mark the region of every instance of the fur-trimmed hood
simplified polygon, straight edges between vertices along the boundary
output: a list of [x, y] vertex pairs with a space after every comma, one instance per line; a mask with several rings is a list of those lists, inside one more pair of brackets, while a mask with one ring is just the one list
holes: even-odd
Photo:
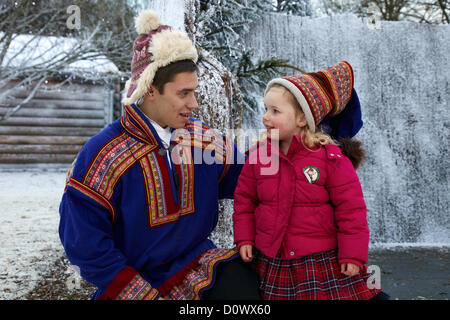
[[350, 160], [352, 163], [355, 169], [358, 169], [364, 162], [366, 158], [366, 153], [363, 147], [362, 146], [362, 142], [358, 140], [351, 138], [344, 138], [339, 141], [339, 146], [341, 149], [343, 154], [347, 156]]

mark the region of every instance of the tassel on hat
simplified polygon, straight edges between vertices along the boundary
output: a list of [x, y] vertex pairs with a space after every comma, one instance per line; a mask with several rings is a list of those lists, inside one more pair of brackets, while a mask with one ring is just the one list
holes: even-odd
[[156, 12], [152, 10], [145, 10], [135, 19], [135, 23], [136, 31], [140, 34], [148, 34], [153, 30], [155, 30], [162, 24]]
[[342, 61], [330, 67], [314, 73], [308, 73], [280, 78], [273, 79], [268, 84], [265, 91], [265, 95], [272, 85], [279, 84], [283, 86], [291, 92], [297, 100], [305, 115], [309, 130], [315, 132], [317, 125], [322, 124], [323, 128], [330, 136], [336, 140], [347, 137], [351, 138], [359, 131], [363, 124], [361, 117], [361, 110], [359, 100], [354, 87], [354, 76], [352, 67], [348, 62]]
[[133, 47], [133, 56], [131, 64], [131, 78], [125, 83], [125, 93], [122, 99], [122, 103], [126, 105], [132, 104], [145, 95], [153, 81], [155, 75], [158, 69], [176, 61], [187, 60], [191, 60], [196, 63], [198, 58], [197, 50], [189, 38], [186, 34], [167, 25], [162, 24], [156, 12], [152, 10], [144, 10], [138, 16], [135, 21], [135, 25], [138, 36], [135, 41]]

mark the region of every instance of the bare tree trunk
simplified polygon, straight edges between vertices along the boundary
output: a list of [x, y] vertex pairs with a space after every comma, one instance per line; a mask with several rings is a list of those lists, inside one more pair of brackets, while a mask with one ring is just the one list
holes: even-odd
[[450, 6], [449, 1], [445, 0], [437, 0], [437, 2], [442, 12], [443, 19], [442, 17], [443, 22], [447, 23], [448, 24], [450, 23], [449, 12], [450, 8], [448, 7]]
[[[236, 139], [233, 129], [241, 128], [242, 118], [243, 100], [237, 83], [230, 71], [225, 68], [219, 61], [208, 52], [198, 47], [199, 55], [199, 85], [197, 97], [199, 104], [199, 108], [195, 112], [195, 117], [201, 119], [213, 129], [218, 131], [232, 139]], [[232, 222], [233, 204], [232, 200], [219, 200], [219, 218], [218, 225], [210, 237], [218, 247], [233, 247], [233, 241]], [[196, 32], [197, 28], [194, 24], [196, 12], [200, 7], [199, 0], [185, 0], [185, 29], [195, 44]]]

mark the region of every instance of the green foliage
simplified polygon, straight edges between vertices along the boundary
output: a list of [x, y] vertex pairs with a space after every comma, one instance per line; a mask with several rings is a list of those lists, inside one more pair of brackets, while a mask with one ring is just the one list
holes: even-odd
[[259, 60], [254, 62], [252, 51], [247, 51], [242, 54], [241, 58], [235, 66], [230, 71], [237, 77], [243, 96], [245, 107], [252, 110], [256, 107], [256, 103], [250, 92], [255, 92], [259, 91], [266, 86], [267, 83], [273, 78], [286, 75], [286, 73], [282, 70], [287, 68], [296, 70], [304, 74], [304, 71], [290, 64], [288, 59], [271, 58], [266, 60]]

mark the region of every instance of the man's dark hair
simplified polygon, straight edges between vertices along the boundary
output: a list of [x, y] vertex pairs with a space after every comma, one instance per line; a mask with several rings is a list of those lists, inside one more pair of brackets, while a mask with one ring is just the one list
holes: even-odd
[[152, 84], [156, 87], [160, 94], [163, 94], [165, 84], [172, 81], [176, 75], [176, 74], [184, 72], [198, 72], [197, 64], [190, 60], [180, 60], [182, 61], [177, 61], [170, 64], [164, 67], [159, 68], [156, 73], [153, 80]]

